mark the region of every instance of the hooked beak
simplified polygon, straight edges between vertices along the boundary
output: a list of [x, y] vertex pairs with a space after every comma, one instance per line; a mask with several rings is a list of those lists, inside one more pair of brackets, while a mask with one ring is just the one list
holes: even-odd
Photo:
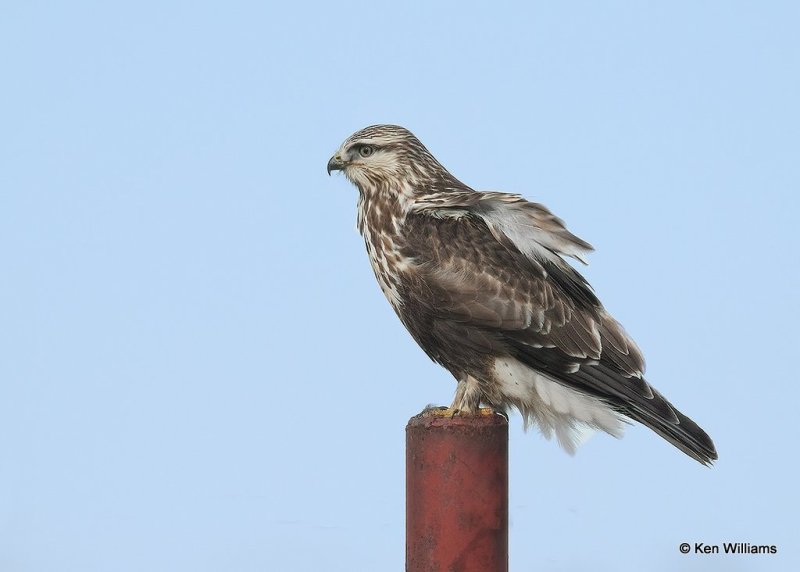
[[344, 168], [344, 163], [338, 154], [330, 158], [327, 164], [327, 172], [330, 177], [331, 171], [342, 171]]

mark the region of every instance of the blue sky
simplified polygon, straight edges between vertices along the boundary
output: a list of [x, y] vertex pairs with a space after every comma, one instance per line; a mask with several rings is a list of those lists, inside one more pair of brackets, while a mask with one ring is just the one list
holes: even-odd
[[[401, 570], [404, 556], [404, 424], [427, 403], [450, 403], [455, 385], [449, 374], [428, 360], [403, 329], [376, 285], [355, 225], [356, 191], [341, 177], [327, 178], [324, 164], [345, 137], [367, 124], [390, 122], [409, 127], [455, 175], [475, 188], [515, 192], [546, 204], [597, 249], [585, 273], [608, 308], [637, 340], [648, 360], [648, 379], [715, 438], [721, 461], [705, 470], [639, 425], [621, 441], [597, 434], [572, 459], [511, 416], [511, 570], [798, 570], [797, 372], [800, 271], [797, 264], [800, 175], [800, 42], [797, 35], [798, 5], [791, 2], [569, 2], [392, 4], [340, 1], [332, 3], [198, 2], [5, 2], [0, 9], [0, 384], [0, 569], [6, 571]], [[682, 541], [777, 544], [773, 556], [682, 556], [677, 548]]]

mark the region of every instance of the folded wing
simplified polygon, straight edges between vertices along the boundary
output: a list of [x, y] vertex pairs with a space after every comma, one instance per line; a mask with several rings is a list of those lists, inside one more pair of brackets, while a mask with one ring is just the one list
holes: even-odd
[[446, 191], [417, 202], [406, 224], [419, 226], [418, 232], [411, 228], [407, 235], [432, 300], [429, 310], [438, 320], [469, 325], [499, 341], [507, 354], [569, 388], [602, 400], [621, 414], [645, 424], [686, 453], [705, 464], [717, 458], [713, 444], [705, 432], [676, 409], [643, 379], [645, 364], [639, 348], [601, 304], [586, 281], [564, 258], [571, 257], [581, 260], [593, 247], [568, 231], [563, 222], [544, 207], [510, 194], [467, 191]]

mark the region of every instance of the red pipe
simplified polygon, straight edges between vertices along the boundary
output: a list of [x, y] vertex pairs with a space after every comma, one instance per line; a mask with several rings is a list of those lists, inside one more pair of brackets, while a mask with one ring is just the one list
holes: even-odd
[[411, 418], [406, 428], [406, 572], [508, 572], [508, 424], [504, 416], [483, 410], [482, 415], [445, 418], [427, 412]]

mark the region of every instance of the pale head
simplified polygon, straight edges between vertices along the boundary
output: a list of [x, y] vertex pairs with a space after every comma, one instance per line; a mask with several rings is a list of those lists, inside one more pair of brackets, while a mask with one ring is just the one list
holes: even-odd
[[373, 125], [358, 131], [346, 139], [328, 163], [327, 168], [329, 174], [335, 170], [340, 171], [364, 193], [378, 188], [418, 186], [423, 183], [449, 176], [447, 172], [416, 137], [405, 128], [394, 125]]

